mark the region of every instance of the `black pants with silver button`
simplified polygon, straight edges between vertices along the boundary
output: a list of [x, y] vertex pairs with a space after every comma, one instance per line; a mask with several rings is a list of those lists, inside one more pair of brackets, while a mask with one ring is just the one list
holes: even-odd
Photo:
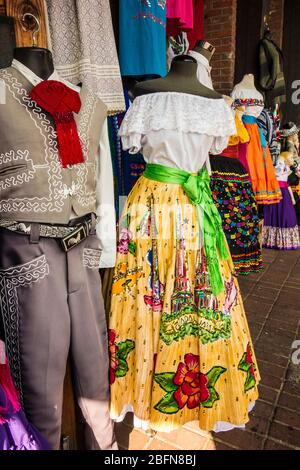
[[71, 353], [77, 398], [86, 422], [90, 429], [95, 444], [93, 448], [116, 449], [112, 423], [109, 417], [108, 405], [109, 399], [107, 327], [100, 283], [99, 266], [100, 252], [96, 235], [91, 235], [67, 253], [63, 251], [57, 239], [40, 238], [38, 243], [32, 243], [27, 235], [16, 234], [0, 228], [0, 301], [2, 320], [4, 325], [7, 353], [15, 383], [20, 392], [27, 417], [48, 440], [54, 449], [58, 449], [60, 444], [61, 423], [64, 379], [69, 351]]

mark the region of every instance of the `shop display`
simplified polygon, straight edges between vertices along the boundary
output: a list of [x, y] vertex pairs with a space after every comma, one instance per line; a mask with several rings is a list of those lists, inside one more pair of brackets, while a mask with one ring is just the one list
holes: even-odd
[[173, 60], [171, 70], [166, 78], [143, 83], [135, 88], [135, 99], [124, 119], [120, 131], [124, 148], [133, 153], [141, 151], [147, 163], [145, 173], [138, 181], [131, 192], [121, 218], [117, 260], [112, 289], [112, 303], [109, 321], [111, 404], [111, 417], [121, 421], [129, 410], [134, 412], [136, 425], [160, 431], [170, 431], [190, 421], [197, 420], [201, 429], [221, 431], [244, 425], [248, 420], [248, 414], [258, 396], [259, 375], [238, 285], [218, 212], [213, 202], [209, 182], [210, 165], [209, 152], [218, 154], [227, 146], [228, 138], [236, 132], [232, 113], [222, 96], [200, 84], [197, 78], [197, 62], [184, 58]]
[[4, 344], [0, 339], [0, 450], [18, 451], [25, 450], [31, 451], [38, 450], [50, 450], [50, 446], [46, 441], [33, 426], [29, 424], [21, 407], [19, 395], [15, 387], [11, 376], [7, 359], [5, 355], [5, 349]]
[[[147, 449], [163, 448], [162, 442], [170, 440], [166, 433], [178, 430], [174, 441], [193, 427], [201, 438], [195, 446], [218, 449], [222, 442], [213, 434], [233, 430], [238, 442], [228, 442], [232, 448], [244, 447], [238, 441], [242, 428], [252, 441], [255, 432], [267, 434], [250, 416], [259, 397], [260, 374], [251, 335], [257, 346], [257, 357], [265, 359], [264, 337], [277, 313], [278, 302], [260, 302], [261, 293], [272, 295], [261, 282], [276, 277], [275, 263], [290, 262], [291, 254], [282, 252], [300, 249], [300, 163], [299, 122], [288, 122], [288, 115], [296, 115], [295, 61], [289, 71], [282, 53], [291, 58], [295, 52], [287, 38], [287, 4], [284, 10], [284, 26], [272, 37], [268, 22], [271, 15], [274, 31], [279, 12], [276, 6], [264, 5], [258, 18], [251, 6], [246, 16], [240, 3], [191, 0], [35, 0], [25, 2], [0, 1], [0, 101], [0, 450], [118, 450], [118, 446], [139, 449], [141, 439], [123, 441], [123, 433], [129, 425], [147, 432]], [[275, 445], [274, 432], [270, 439], [257, 439], [257, 447], [265, 449]], [[286, 106], [286, 79], [295, 93]], [[240, 286], [250, 311], [250, 334]], [[286, 272], [293, 276], [297, 267], [294, 260]], [[266, 320], [257, 329], [256, 315]], [[282, 250], [278, 255], [266, 250]]]
[[120, 0], [119, 3], [119, 53], [121, 72], [123, 76], [165, 76], [167, 71], [166, 64], [166, 0], [147, 0], [143, 1], [131, 0]]
[[[49, 23], [49, 30], [55, 67], [61, 77], [76, 85], [81, 83], [97, 95], [107, 105], [109, 114], [114, 114], [125, 110], [125, 105], [119, 65], [113, 29], [109, 0], [66, 0], [62, 1], [52, 0], [46, 0]], [[126, 0], [126, 5], [130, 2]]]
[[291, 172], [290, 167], [293, 163], [293, 158], [291, 152], [282, 152], [275, 168], [277, 178], [279, 182], [282, 194], [282, 200], [277, 204], [264, 207], [263, 247], [267, 248], [285, 250], [291, 250], [300, 248], [299, 232], [295, 210], [294, 206], [295, 202], [292, 191], [288, 184], [288, 177]]
[[[106, 320], [100, 288], [99, 267], [113, 267], [115, 259], [115, 221], [112, 172], [106, 123], [107, 107], [86, 88], [77, 88], [61, 79], [54, 69], [49, 51], [38, 48], [18, 48], [11, 67], [0, 70], [0, 81], [5, 84], [6, 101], [0, 114], [0, 172], [1, 178], [0, 217], [0, 300], [7, 352], [12, 375], [27, 417], [49, 442], [53, 450], [60, 447], [61, 416], [63, 395], [63, 384], [69, 350], [72, 357], [76, 394], [85, 421], [92, 431], [98, 446], [104, 449], [116, 448], [112, 424], [108, 416], [109, 385], [105, 375], [94, 372], [108, 370]], [[100, 220], [96, 225], [96, 213]]]
[[249, 74], [244, 76], [243, 80], [235, 86], [231, 96], [235, 101], [235, 105], [244, 106], [243, 121], [250, 137], [250, 142], [247, 146], [247, 162], [252, 185], [257, 204], [273, 204], [279, 202], [281, 198], [281, 194], [278, 182], [276, 178], [271, 156], [265, 137], [261, 128], [259, 127], [257, 119], [261, 113], [264, 107], [263, 97], [256, 89], [254, 85], [254, 79], [253, 75]]

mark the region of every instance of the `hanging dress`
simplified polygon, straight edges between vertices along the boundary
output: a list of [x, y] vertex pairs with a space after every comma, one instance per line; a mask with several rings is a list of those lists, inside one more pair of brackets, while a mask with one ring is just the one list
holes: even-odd
[[118, 2], [119, 4], [119, 53], [121, 76], [165, 76], [167, 72], [166, 53], [167, 44], [166, 41], [166, 0], [122, 0]]
[[289, 190], [288, 179], [290, 172], [289, 168], [284, 161], [280, 159], [275, 168], [276, 173], [280, 186], [282, 194], [282, 199], [279, 204], [267, 206], [264, 207], [264, 223], [262, 235], [263, 237], [263, 247], [272, 249], [287, 250], [294, 250], [300, 248], [299, 233], [296, 214], [295, 210]]
[[34, 426], [29, 424], [21, 407], [18, 393], [13, 383], [7, 359], [5, 353], [4, 343], [0, 339], [0, 451], [5, 450], [17, 451], [20, 450], [50, 450], [50, 447], [46, 440], [41, 436]]
[[258, 396], [257, 386], [260, 378], [241, 297], [219, 215], [211, 197], [209, 151], [218, 155], [227, 145], [228, 137], [236, 132], [232, 112], [223, 99], [215, 100], [183, 93], [163, 92], [141, 96], [135, 99], [122, 124], [120, 131], [124, 148], [133, 153], [141, 150], [147, 163], [146, 169], [130, 193], [121, 218], [117, 258], [112, 289], [112, 303], [109, 318], [110, 374], [111, 390], [111, 417], [121, 421], [129, 410], [135, 414], [135, 425], [160, 431], [171, 431], [190, 421], [197, 420], [201, 429], [218, 431], [244, 425], [249, 420], [248, 413]]
[[264, 107], [263, 96], [255, 89], [244, 89], [239, 83], [234, 89], [231, 95], [236, 106], [244, 106], [243, 122], [250, 136], [250, 141], [246, 148], [246, 157], [253, 190], [257, 204], [273, 204], [279, 202], [281, 198], [281, 193], [278, 182], [276, 178], [271, 155], [262, 129], [259, 127], [258, 118]]
[[235, 269], [237, 274], [246, 275], [252, 272], [259, 272], [262, 268], [262, 257], [259, 239], [259, 219], [257, 207], [253, 192], [249, 175], [239, 159], [239, 151], [240, 145], [245, 144], [249, 141], [249, 136], [240, 119], [238, 112], [235, 112], [235, 120], [237, 131], [235, 135], [230, 137], [228, 147], [218, 156], [211, 156], [211, 163], [212, 172], [211, 179], [211, 188], [214, 201], [222, 219], [223, 229], [227, 239]]
[[167, 36], [175, 36], [179, 35], [183, 31], [189, 31], [193, 30], [194, 24], [194, 19], [193, 0], [166, 0], [166, 4], [167, 28]]

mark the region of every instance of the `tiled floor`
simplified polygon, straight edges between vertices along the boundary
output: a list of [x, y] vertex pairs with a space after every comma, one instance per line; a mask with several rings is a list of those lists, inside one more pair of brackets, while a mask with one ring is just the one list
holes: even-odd
[[[300, 363], [297, 365], [292, 362], [292, 343], [298, 339], [300, 348], [300, 252], [280, 252], [265, 250], [264, 255], [265, 268], [262, 273], [240, 278], [240, 286], [242, 291], [249, 324], [262, 379], [260, 387], [260, 397], [251, 415], [251, 419], [245, 430], [237, 429], [229, 432], [216, 434], [199, 430], [197, 423], [191, 423], [172, 433], [155, 433], [149, 434], [132, 428], [132, 415], [128, 414], [125, 421], [116, 428], [120, 448], [134, 450], [142, 449], [153, 450], [170, 450], [174, 449], [195, 450], [230, 450], [234, 449], [267, 450], [281, 450], [300, 449]], [[300, 352], [297, 359], [300, 361]]]

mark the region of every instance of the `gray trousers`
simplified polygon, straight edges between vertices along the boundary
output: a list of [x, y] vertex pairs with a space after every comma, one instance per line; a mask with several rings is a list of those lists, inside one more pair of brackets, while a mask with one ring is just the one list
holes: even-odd
[[60, 444], [61, 423], [64, 379], [68, 355], [70, 350], [72, 360], [77, 399], [94, 444], [90, 444], [90, 448], [117, 449], [108, 407], [109, 400], [107, 328], [100, 282], [99, 267], [100, 252], [98, 239], [93, 234], [66, 254], [62, 249], [57, 239], [42, 238], [36, 243], [31, 242], [28, 236], [10, 232], [0, 228], [0, 306], [5, 335], [6, 346], [12, 374], [20, 394], [27, 417], [48, 440], [54, 449], [58, 449]]

